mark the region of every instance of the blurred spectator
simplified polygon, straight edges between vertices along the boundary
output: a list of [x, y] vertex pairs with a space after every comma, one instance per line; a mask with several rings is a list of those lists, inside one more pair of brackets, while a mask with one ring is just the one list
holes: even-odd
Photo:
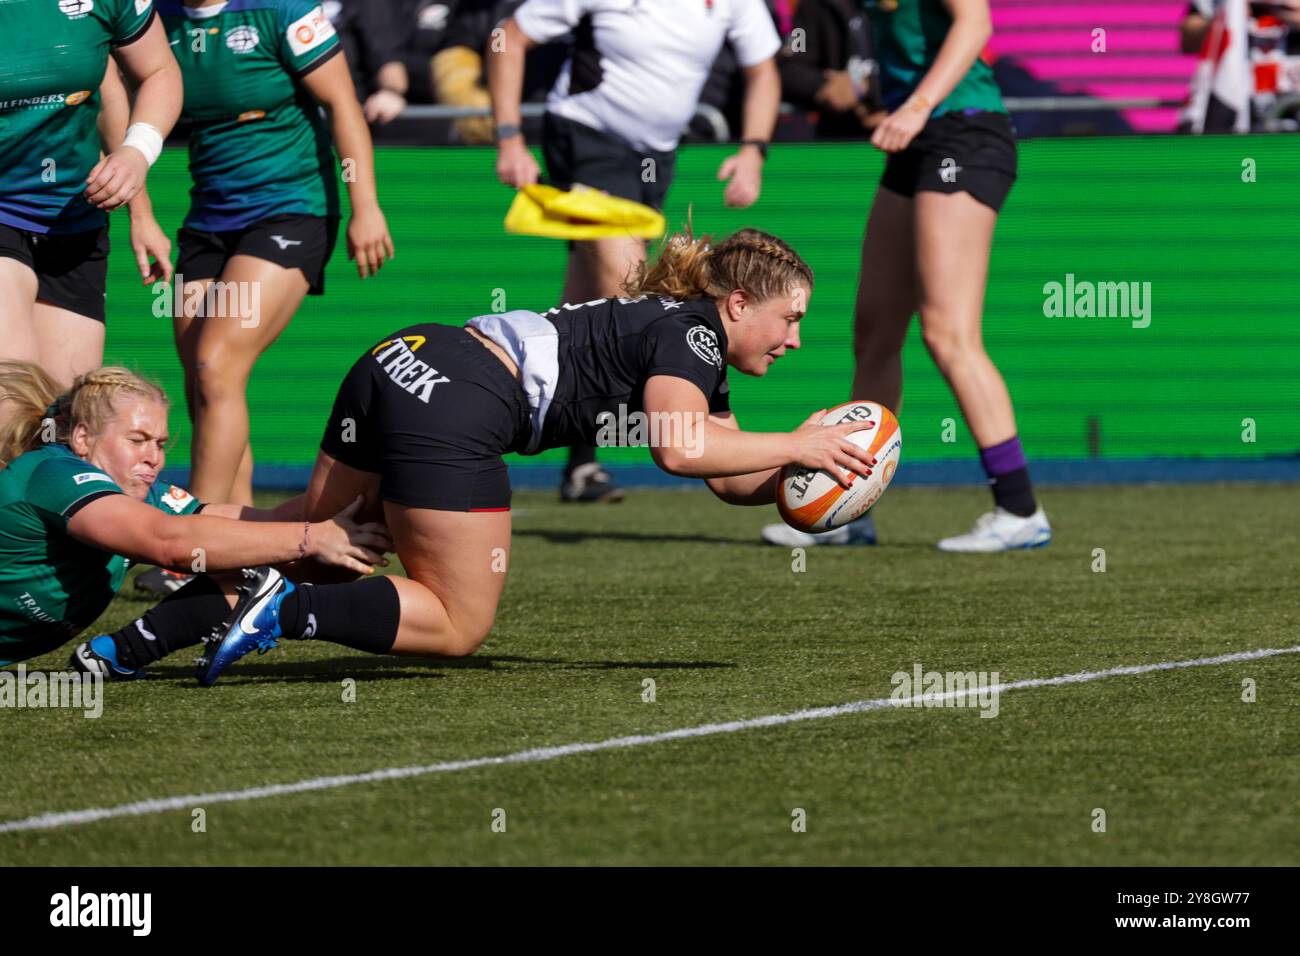
[[784, 99], [799, 109], [816, 112], [816, 134], [820, 137], [861, 137], [886, 116], [877, 87], [871, 80], [873, 58], [868, 23], [858, 0], [803, 0], [797, 6], [790, 35], [786, 37], [779, 61]]
[[[491, 100], [486, 88], [483, 55], [493, 40], [493, 30], [521, 4], [523, 0], [460, 0], [448, 24], [441, 49], [432, 57], [432, 72], [435, 101], [447, 105], [491, 109]], [[571, 45], [571, 37], [567, 36], [527, 52], [523, 95], [523, 102], [543, 102], [562, 66]], [[491, 115], [458, 119], [454, 124], [461, 140], [469, 144], [486, 144], [494, 141]], [[536, 124], [524, 124], [529, 130]]]
[[[1296, 114], [1300, 88], [1300, 0], [1191, 0], [1181, 26], [1181, 47], [1184, 53], [1201, 53], [1201, 61], [1194, 75], [1180, 130], [1197, 132], [1240, 132], [1250, 129], [1297, 129]], [[1233, 37], [1233, 23], [1244, 23], [1243, 38]], [[1287, 110], [1285, 97], [1292, 101]]]
[[[1224, 4], [1224, 0], [1193, 0], [1189, 3], [1181, 28], [1181, 48], [1183, 53], [1192, 54], [1199, 53], [1215, 14]], [[1272, 14], [1292, 29], [1286, 43], [1286, 50], [1289, 55], [1300, 55], [1300, 18], [1300, 2], [1296, 0], [1273, 0], [1273, 2], [1256, 2], [1250, 4], [1252, 16]]]
[[370, 0], [370, 2], [396, 2], [401, 34], [401, 44], [397, 55], [406, 67], [410, 80], [410, 102], [432, 103], [436, 101], [431, 64], [434, 56], [444, 45], [447, 31], [457, 7], [461, 5], [461, 0]]
[[399, 56], [401, 33], [397, 19], [398, 9], [394, 0], [325, 0], [322, 6], [339, 36], [367, 122], [384, 125], [396, 118], [406, 106], [409, 81], [406, 68]]

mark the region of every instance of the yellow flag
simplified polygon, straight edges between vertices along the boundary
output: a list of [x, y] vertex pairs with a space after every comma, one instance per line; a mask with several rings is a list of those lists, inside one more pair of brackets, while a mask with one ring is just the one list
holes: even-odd
[[573, 240], [582, 240], [621, 236], [654, 239], [662, 235], [665, 228], [665, 220], [662, 214], [648, 206], [578, 184], [568, 191], [536, 183], [518, 191], [504, 222], [506, 231], [512, 233]]

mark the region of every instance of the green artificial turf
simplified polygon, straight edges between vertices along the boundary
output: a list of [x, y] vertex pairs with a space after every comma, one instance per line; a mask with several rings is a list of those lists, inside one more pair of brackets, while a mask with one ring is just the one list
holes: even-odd
[[[543, 493], [517, 494], [513, 564], [495, 630], [477, 656], [459, 661], [377, 658], [318, 642], [298, 643], [237, 663], [212, 690], [197, 688], [185, 654], [155, 666], [149, 680], [106, 686], [103, 717], [93, 721], [72, 710], [3, 710], [1, 819], [495, 755], [890, 696], [895, 671], [995, 671], [1006, 681], [1300, 644], [1295, 595], [1300, 546], [1293, 486], [1206, 485], [1045, 490], [1057, 540], [1043, 551], [984, 557], [939, 554], [932, 542], [964, 528], [987, 504], [983, 490], [892, 489], [878, 512], [881, 548], [809, 549], [802, 572], [789, 551], [757, 545], [757, 531], [775, 510], [729, 508], [703, 492], [635, 491], [622, 506], [563, 507]], [[1004, 692], [995, 720], [971, 708], [884, 709], [760, 729], [232, 803], [204, 803], [206, 831], [194, 832], [191, 808], [0, 836], [0, 864], [1300, 864], [1300, 654], [1265, 659]], [[127, 588], [96, 628], [111, 631], [147, 609]], [[29, 668], [62, 668], [67, 650], [27, 664]], [[1254, 680], [1256, 701], [1243, 702], [1243, 680]], [[1095, 810], [1105, 810], [1106, 832], [1094, 832]], [[794, 832], [795, 810], [806, 812], [806, 832]], [[355, 680], [355, 702], [344, 702], [345, 679]], [[643, 701], [647, 678], [655, 681], [655, 702]], [[1106, 572], [1092, 570], [1104, 548]]]

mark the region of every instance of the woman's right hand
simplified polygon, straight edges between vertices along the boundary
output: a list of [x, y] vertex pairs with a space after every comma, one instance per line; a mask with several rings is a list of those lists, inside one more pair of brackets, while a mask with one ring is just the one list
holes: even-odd
[[876, 460], [867, 450], [848, 440], [849, 435], [864, 428], [862, 422], [850, 422], [827, 426], [819, 424], [825, 413], [825, 409], [815, 413], [792, 433], [795, 453], [794, 462], [806, 468], [825, 470], [845, 488], [849, 487], [857, 475], [869, 476]]
[[376, 566], [386, 567], [389, 563], [383, 555], [394, 548], [385, 524], [377, 522], [356, 523], [354, 516], [365, 499], [359, 495], [353, 502], [329, 520], [311, 524], [308, 531], [305, 557], [311, 557], [325, 564], [345, 568], [358, 574], [371, 574]]
[[519, 189], [539, 182], [540, 170], [537, 162], [520, 134], [504, 140], [499, 144], [496, 165], [497, 176], [503, 184]]

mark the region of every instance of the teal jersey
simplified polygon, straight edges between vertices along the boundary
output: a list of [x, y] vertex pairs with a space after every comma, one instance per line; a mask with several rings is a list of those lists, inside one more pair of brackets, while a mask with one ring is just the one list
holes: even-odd
[[[933, 64], [952, 24], [952, 18], [941, 0], [863, 0], [879, 64], [882, 98], [887, 110], [896, 110], [911, 96]], [[978, 58], [968, 72], [946, 98], [934, 108], [931, 115], [936, 116], [955, 111], [981, 111], [1007, 113], [990, 66]]]
[[291, 214], [338, 217], [339, 195], [330, 137], [317, 103], [298, 80], [342, 51], [340, 41], [319, 3], [312, 0], [234, 0], [204, 8], [189, 8], [174, 0], [158, 0], [158, 9], [184, 77], [184, 104], [181, 120], [189, 135], [189, 166], [193, 184], [186, 227], [211, 232], [238, 230], [271, 216]]
[[[21, 455], [0, 472], [0, 666], [36, 656], [58, 647], [95, 621], [106, 609], [121, 585], [129, 565], [127, 558], [99, 550], [74, 539], [67, 531], [69, 521], [83, 506], [103, 496], [124, 493], [108, 474], [75, 455], [67, 445], [53, 444]], [[146, 503], [168, 514], [182, 515], [197, 512], [202, 505], [183, 489], [156, 482], [147, 495]]]
[[0, 223], [37, 233], [68, 234], [103, 228], [106, 215], [87, 202], [84, 196], [87, 176], [100, 158], [100, 141], [97, 130], [100, 94], [111, 48], [129, 44], [143, 36], [154, 18], [151, 0], [0, 0]]

